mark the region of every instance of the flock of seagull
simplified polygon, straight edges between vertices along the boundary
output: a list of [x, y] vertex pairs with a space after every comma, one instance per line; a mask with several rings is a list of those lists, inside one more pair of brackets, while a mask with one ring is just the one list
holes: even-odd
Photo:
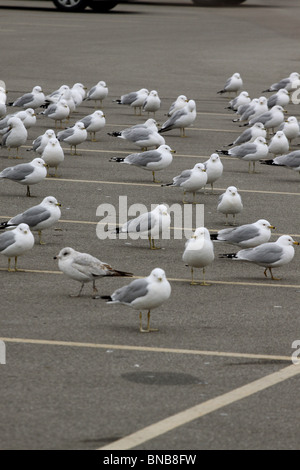
[[[47, 177], [57, 176], [58, 168], [64, 161], [64, 151], [61, 145], [68, 144], [71, 154], [78, 155], [77, 147], [87, 140], [97, 141], [96, 136], [106, 125], [105, 113], [99, 109], [108, 95], [108, 87], [104, 81], [100, 81], [89, 90], [79, 82], [70, 87], [65, 84], [47, 96], [38, 85], [12, 102], [7, 103], [7, 93], [4, 82], [0, 82], [0, 122], [1, 148], [8, 148], [8, 158], [20, 159], [19, 150], [28, 140], [28, 129], [35, 125], [38, 117], [51, 119], [55, 126], [36, 138], [28, 150], [39, 155], [31, 161], [8, 167], [0, 171], [0, 178], [27, 186], [26, 196], [31, 197], [31, 186], [39, 183]], [[236, 114], [233, 121], [246, 128], [226, 149], [216, 150], [205, 162], [197, 164], [174, 177], [172, 181], [160, 185], [180, 188], [183, 192], [183, 204], [188, 203], [187, 193], [193, 195], [192, 203], [196, 204], [196, 194], [209, 184], [213, 194], [213, 184], [223, 175], [223, 164], [219, 155], [226, 155], [248, 162], [249, 172], [255, 173], [255, 163], [287, 167], [300, 173], [300, 150], [291, 150], [292, 141], [300, 135], [299, 122], [295, 116], [285, 118], [285, 107], [290, 101], [292, 91], [300, 86], [300, 77], [297, 72], [273, 84], [265, 92], [275, 92], [269, 98], [262, 96], [252, 99], [243, 88], [243, 81], [239, 73], [234, 73], [217, 94], [228, 96], [232, 92], [236, 96], [229, 101], [227, 108]], [[234, 253], [219, 256], [263, 266], [265, 277], [270, 272], [271, 278], [275, 280], [272, 269], [288, 263], [294, 258], [294, 245], [300, 244], [288, 235], [281, 235], [276, 242], [270, 242], [272, 225], [266, 220], [262, 219], [250, 224], [236, 226], [235, 218], [243, 209], [242, 199], [235, 186], [230, 186], [219, 196], [217, 211], [226, 216], [226, 225], [232, 225], [213, 234], [204, 227], [197, 227], [192, 236], [185, 244], [182, 260], [191, 270], [191, 284], [207, 285], [205, 278], [205, 270], [214, 260], [214, 242], [237, 245], [241, 250]], [[192, 126], [197, 116], [195, 101], [180, 94], [169, 108], [166, 120], [159, 129], [154, 114], [161, 109], [161, 100], [156, 90], [141, 89], [124, 95], [114, 101], [117, 105], [132, 107], [136, 116], [148, 113], [148, 119], [143, 123], [107, 134], [113, 137], [127, 140], [140, 150], [125, 157], [112, 157], [110, 161], [140, 168], [152, 173], [153, 182], [162, 183], [156, 179], [156, 172], [163, 170], [172, 163], [174, 150], [166, 143], [164, 136], [173, 129], [178, 129], [181, 137], [186, 137], [185, 128]], [[52, 196], [46, 196], [42, 202], [0, 224], [0, 253], [8, 258], [8, 271], [12, 270], [11, 259], [15, 259], [14, 271], [18, 271], [17, 258], [33, 248], [35, 241], [32, 231], [38, 231], [39, 243], [43, 244], [42, 231], [55, 225], [61, 217], [60, 203]], [[155, 267], [147, 278], [136, 279], [107, 296], [100, 296], [109, 303], [122, 304], [140, 311], [140, 332], [157, 331], [150, 327], [150, 311], [169, 299], [172, 289], [163, 269]], [[133, 277], [132, 273], [117, 270], [87, 253], [81, 253], [70, 247], [64, 247], [56, 257], [60, 270], [70, 278], [80, 282], [80, 290], [76, 296], [81, 296], [85, 283], [92, 282], [94, 298], [98, 298], [95, 282], [98, 277], [111, 276]], [[160, 203], [154, 210], [139, 216], [114, 229], [115, 233], [146, 234], [151, 249], [158, 249], [154, 240], [170, 227], [171, 219], [166, 206]], [[77, 108], [84, 102], [94, 102], [95, 111], [79, 120], [71, 127], [63, 128]], [[194, 278], [194, 268], [203, 269], [203, 279], [198, 283]], [[142, 310], [148, 310], [146, 329], [142, 324]], [[21, 109], [9, 114], [8, 108]]]

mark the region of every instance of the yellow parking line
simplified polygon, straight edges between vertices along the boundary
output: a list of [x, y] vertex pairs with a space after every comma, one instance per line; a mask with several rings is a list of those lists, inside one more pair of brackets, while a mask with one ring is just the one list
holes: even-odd
[[243, 353], [217, 351], [195, 350], [189, 349], [169, 348], [142, 346], [123, 345], [113, 344], [91, 343], [55, 340], [37, 339], [22, 338], [0, 337], [0, 340], [5, 342], [27, 344], [45, 345], [86, 348], [100, 349], [119, 350], [165, 353], [204, 356], [221, 357], [244, 358], [251, 359], [277, 361], [292, 361], [290, 356]]
[[[279, 288], [300, 289], [300, 285], [290, 284], [280, 284], [276, 282], [257, 282], [235, 281], [228, 281], [210, 280], [206, 280], [207, 283], [219, 285], [243, 286], [254, 287], [270, 287]], [[62, 274], [61, 271], [48, 270], [28, 269], [21, 269], [20, 267], [20, 272], [26, 273], [49, 274]], [[171, 282], [179, 282], [190, 283], [191, 281], [190, 279], [178, 278], [167, 278]], [[7, 268], [0, 268], [0, 272], [6, 272], [10, 275], [16, 274], [18, 275], [21, 273], [12, 271], [8, 273]], [[132, 279], [137, 279], [142, 278], [141, 276], [132, 276]], [[197, 287], [190, 287], [195, 290]], [[262, 281], [266, 280], [262, 276]], [[201, 289], [201, 286], [198, 288]]]
[[[129, 182], [115, 181], [93, 180], [75, 179], [57, 178], [51, 177], [53, 178], [46, 178], [45, 181], [58, 181], [62, 182], [81, 183], [101, 184], [118, 185], [132, 186], [151, 187], [161, 187], [157, 184], [151, 183], [143, 183]], [[239, 192], [259, 194], [281, 195], [294, 196], [300, 196], [300, 193], [287, 192], [279, 191], [275, 191], [257, 190], [239, 189]], [[214, 190], [219, 191], [225, 191], [227, 188], [214, 188]]]
[[291, 365], [276, 372], [263, 377], [238, 388], [192, 407], [155, 423], [114, 442], [96, 450], [122, 450], [135, 448], [142, 444], [199, 418], [241, 400], [251, 396], [257, 393], [284, 381], [294, 377], [300, 373], [300, 365]]

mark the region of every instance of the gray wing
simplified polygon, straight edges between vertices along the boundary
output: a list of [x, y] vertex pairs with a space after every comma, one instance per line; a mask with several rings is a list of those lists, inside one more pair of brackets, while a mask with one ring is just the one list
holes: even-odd
[[7, 231], [0, 235], [0, 252], [4, 251], [7, 248], [15, 242], [15, 235], [13, 232], [9, 231]]
[[32, 93], [28, 93], [24, 95], [16, 100], [13, 104], [15, 106], [21, 107], [29, 103], [33, 100], [34, 96]]
[[286, 88], [285, 87], [290, 81], [290, 79], [288, 78], [286, 78], [281, 80], [277, 83], [275, 83], [269, 88], [273, 88], [272, 89], [277, 91], [282, 88]]
[[131, 104], [137, 99], [138, 95], [136, 92], [132, 92], [121, 96], [121, 100], [122, 104], [126, 104], [129, 105]]
[[56, 103], [52, 103], [54, 104], [49, 105], [47, 109], [43, 112], [44, 115], [49, 116], [53, 114], [57, 111], [57, 107], [58, 107]]
[[282, 165], [284, 165], [292, 168], [296, 168], [300, 166], [300, 151], [295, 151], [288, 154], [276, 157], [273, 161], [277, 164]]
[[150, 163], [155, 162], [159, 162], [162, 158], [160, 152], [159, 152], [155, 150], [151, 150], [145, 152], [133, 154], [127, 156], [124, 161], [137, 166], [145, 167]]
[[123, 303], [130, 304], [135, 300], [142, 297], [146, 296], [148, 292], [148, 282], [144, 279], [137, 279], [126, 286], [122, 287], [114, 292], [111, 297], [113, 301], [117, 301]]
[[173, 180], [173, 185], [178, 186], [179, 186], [190, 178], [192, 171], [193, 170], [184, 170], [180, 175], [176, 176]]
[[125, 139], [136, 142], [137, 141], [148, 139], [152, 132], [150, 129], [143, 127], [138, 127], [140, 128], [126, 129], [122, 131], [122, 135]]
[[35, 152], [39, 147], [40, 145], [42, 140], [42, 136], [37, 137], [35, 140], [34, 139], [32, 146], [32, 148]]
[[228, 78], [224, 86], [225, 91], [226, 90], [228, 86], [229, 86], [231, 82], [231, 78]]
[[280, 260], [282, 255], [283, 251], [281, 247], [275, 243], [268, 243], [259, 246], [253, 249], [241, 250], [238, 254], [240, 258], [251, 262], [269, 265], [274, 263]]
[[0, 177], [9, 179], [15, 181], [21, 181], [33, 172], [34, 170], [33, 166], [29, 164], [20, 164], [13, 167], [9, 167], [5, 169], [0, 173]]
[[12, 131], [11, 129], [7, 129], [9, 130], [3, 135], [1, 144], [2, 146], [6, 146], [6, 142], [9, 135], [10, 135]]
[[220, 204], [224, 196], [224, 193], [220, 195], [218, 199], [218, 206]]
[[69, 128], [62, 131], [57, 134], [57, 138], [59, 141], [64, 140], [69, 137], [73, 135], [74, 134], [74, 130], [73, 128]]
[[95, 86], [91, 88], [87, 95], [87, 97], [86, 99], [92, 98], [91, 97], [96, 90], [97, 87]]
[[277, 101], [277, 95], [272, 95], [268, 100], [267, 102], [268, 108], [271, 108], [276, 105]]
[[182, 116], [186, 115], [186, 110], [183, 108], [176, 111], [176, 112], [172, 114], [170, 118], [162, 125], [162, 129], [173, 126], [179, 118], [180, 119]]
[[224, 240], [231, 243], [236, 244], [252, 239], [258, 236], [259, 234], [259, 229], [256, 227], [252, 225], [245, 225], [235, 228], [222, 230], [218, 232], [218, 236], [220, 236], [219, 240]]
[[91, 115], [89, 115], [85, 117], [80, 120], [84, 125], [86, 129], [91, 124], [92, 120], [93, 119]]
[[256, 117], [256, 118], [251, 119], [251, 123], [262, 122], [260, 123], [264, 124], [269, 121], [272, 117], [272, 113], [270, 112], [266, 112], [261, 115]]
[[145, 232], [149, 231], [153, 228], [155, 224], [155, 220], [150, 212], [147, 213], [143, 214], [142, 214], [138, 217], [127, 222], [125, 225], [124, 230], [125, 228], [127, 232]]
[[252, 132], [251, 127], [250, 129], [246, 129], [235, 141], [234, 143], [237, 145], [240, 145], [245, 143], [249, 141], [252, 137]]
[[229, 152], [231, 156], [236, 156], [234, 157], [242, 158], [249, 154], [257, 153], [256, 152], [257, 148], [255, 144], [250, 143], [248, 144], [246, 143], [242, 145], [237, 147], [232, 148]]
[[43, 221], [48, 219], [51, 215], [50, 211], [49, 211], [44, 207], [40, 206], [36, 206], [27, 210], [23, 213], [19, 214], [11, 219], [10, 218], [9, 224], [13, 225], [11, 224], [17, 225], [21, 223], [25, 223], [29, 225], [29, 227], [33, 227], [37, 225], [39, 223]]

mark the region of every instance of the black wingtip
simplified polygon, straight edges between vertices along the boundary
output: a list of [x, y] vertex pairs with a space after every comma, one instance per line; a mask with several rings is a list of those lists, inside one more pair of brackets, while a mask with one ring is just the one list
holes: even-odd
[[100, 296], [100, 298], [106, 300], [111, 301], [112, 300], [111, 296]]
[[267, 160], [260, 160], [258, 161], [262, 164], [271, 165], [275, 165], [274, 161], [271, 159]]
[[236, 253], [230, 253], [226, 254], [221, 254], [220, 253], [219, 258], [228, 259], [232, 259], [236, 258]]
[[212, 241], [214, 241], [218, 240], [218, 234], [210, 234], [210, 237]]
[[111, 162], [115, 162], [122, 163], [124, 162], [124, 157], [112, 157], [108, 160]]

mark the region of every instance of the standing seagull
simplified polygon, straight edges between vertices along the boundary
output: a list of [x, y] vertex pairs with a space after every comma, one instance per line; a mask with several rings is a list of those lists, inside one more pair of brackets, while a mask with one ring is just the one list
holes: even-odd
[[165, 169], [172, 163], [173, 159], [172, 153], [176, 152], [167, 145], [161, 145], [155, 150], [151, 150], [139, 153], [131, 154], [126, 157], [113, 157], [109, 160], [117, 162], [136, 166], [145, 170], [152, 171], [153, 181], [154, 183], [161, 183], [155, 179], [155, 171], [159, 171]]
[[91, 139], [92, 142], [96, 142], [96, 133], [105, 127], [106, 121], [104, 113], [100, 110], [96, 110], [95, 112], [82, 118], [81, 121], [84, 124], [86, 131], [90, 133]]
[[290, 91], [291, 88], [293, 83], [294, 82], [299, 79], [300, 76], [298, 72], [294, 72], [289, 75], [291, 76], [282, 79], [278, 82], [273, 84], [267, 89], [262, 92], [266, 92], [277, 91], [283, 88], [287, 89], [287, 91]]
[[161, 101], [159, 97], [158, 93], [156, 90], [152, 90], [147, 97], [143, 104], [142, 109], [143, 111], [147, 112], [149, 117], [149, 113], [153, 113], [155, 117], [156, 110], [157, 111], [160, 109]]
[[281, 155], [286, 154], [289, 150], [289, 142], [284, 132], [280, 130], [276, 132], [276, 133], [272, 138], [269, 144], [269, 153], [272, 154], [277, 155]]
[[203, 163], [198, 163], [191, 169], [185, 170], [179, 175], [173, 178], [173, 183], [162, 184], [161, 186], [166, 186], [181, 187], [183, 190], [183, 204], [188, 203], [185, 199], [186, 192], [193, 192], [193, 204], [196, 204], [195, 198], [196, 192], [205, 187], [207, 180], [207, 176], [205, 167]]
[[85, 283], [89, 282], [93, 282], [93, 298], [98, 291], [95, 285], [96, 278], [111, 276], [119, 276], [132, 277], [132, 273], [116, 270], [106, 263], [103, 262], [89, 254], [76, 251], [69, 247], [64, 247], [54, 259], [58, 260], [59, 269], [70, 278], [80, 282], [81, 286], [79, 293], [75, 295], [69, 295], [72, 297], [79, 297], [81, 294]]
[[55, 121], [55, 126], [57, 129], [57, 122], [60, 122], [60, 126], [62, 129], [62, 121], [67, 119], [68, 118], [70, 113], [70, 109], [65, 99], [60, 99], [57, 103], [53, 103], [51, 104], [43, 111], [40, 114], [44, 115]]
[[213, 192], [213, 184], [222, 176], [223, 172], [223, 165], [219, 156], [217, 153], [213, 153], [208, 160], [205, 161], [204, 164], [206, 171], [207, 176], [207, 180], [206, 184], [210, 184], [211, 186], [212, 194]]
[[27, 224], [21, 223], [15, 229], [6, 231], [0, 235], [0, 253], [8, 257], [8, 271], [11, 271], [10, 265], [12, 256], [15, 258], [15, 264], [14, 271], [19, 271], [17, 267], [17, 258], [21, 255], [33, 248], [34, 244], [34, 238]]
[[259, 122], [257, 122], [250, 128], [243, 131], [241, 135], [236, 138], [231, 144], [228, 144], [228, 146], [235, 146], [243, 144], [248, 142], [249, 143], [254, 141], [257, 137], [261, 136], [265, 138], [266, 138], [266, 134], [267, 134], [263, 124]]
[[222, 90], [221, 90], [216, 93], [221, 94], [233, 92], [237, 95], [238, 92], [242, 89], [243, 85], [243, 81], [240, 74], [239, 73], [235, 73], [229, 78], [228, 78]]
[[39, 244], [45, 244], [42, 240], [42, 230], [52, 227], [60, 218], [61, 216], [60, 204], [55, 197], [49, 196], [45, 197], [41, 203], [28, 209], [22, 213], [15, 216], [9, 220], [0, 224], [0, 229], [5, 229], [22, 223], [26, 223], [32, 231], [37, 231], [39, 238]]
[[39, 136], [33, 141], [32, 146], [31, 148], [27, 149], [27, 151], [31, 151], [32, 150], [36, 152], [41, 155], [42, 155], [44, 149], [47, 144], [51, 138], [55, 137], [55, 133], [53, 129], [49, 129], [45, 131], [45, 133]]
[[202, 268], [203, 272], [203, 280], [199, 285], [210, 285], [205, 282], [205, 268], [213, 262], [214, 258], [214, 249], [212, 241], [211, 242], [209, 231], [204, 227], [198, 227], [195, 231], [192, 237], [186, 243], [184, 252], [182, 258], [186, 265], [191, 267], [191, 277], [192, 275], [191, 285], [195, 285], [200, 283], [194, 281], [194, 268]]
[[122, 95], [120, 99], [114, 100], [116, 102], [121, 105], [127, 105], [133, 107], [134, 109], [135, 115], [136, 113], [136, 109], [139, 108], [140, 112], [139, 114], [141, 115], [141, 110], [144, 103], [149, 94], [149, 90], [144, 88], [140, 89], [140, 90], [123, 95]]
[[300, 173], [300, 150], [296, 151], [294, 151], [289, 153], [285, 155], [278, 156], [273, 159], [263, 160], [259, 163], [270, 165], [288, 168], [289, 169], [291, 169]]
[[161, 235], [166, 238], [166, 233], [168, 236], [169, 232], [171, 219], [166, 206], [163, 204], [159, 204], [161, 205], [156, 206], [152, 211], [144, 213], [137, 217], [126, 222], [121, 226], [116, 228], [115, 232], [120, 234], [125, 233], [132, 235], [135, 240], [137, 236], [140, 236], [141, 238], [148, 237], [150, 248], [152, 250], [158, 249], [160, 248], [155, 246], [155, 238], [157, 238]]
[[251, 161], [253, 164], [253, 173], [255, 173], [255, 162], [266, 157], [269, 151], [267, 143], [265, 138], [260, 136], [255, 139], [252, 143], [248, 143], [242, 144], [238, 146], [235, 146], [228, 150], [223, 150], [220, 152], [224, 155], [227, 155], [238, 158], [241, 160], [249, 162], [249, 174], [251, 170]]
[[[140, 332], [147, 333], [154, 331], [159, 331], [156, 329], [150, 328], [150, 316], [151, 310], [158, 307], [170, 297], [171, 293], [171, 287], [165, 275], [165, 271], [159, 268], [153, 269], [148, 277], [140, 279], [136, 279], [129, 284], [118, 289], [111, 296], [102, 296], [100, 297], [107, 300], [109, 304], [122, 304], [130, 307], [136, 310], [140, 310], [139, 318], [140, 320]], [[141, 310], [145, 310], [148, 310], [147, 319], [147, 327], [145, 330], [142, 326], [142, 314]]]
[[32, 91], [33, 92], [24, 94], [13, 102], [9, 103], [9, 106], [28, 108], [32, 108], [35, 109], [42, 106], [45, 102], [45, 96], [41, 87], [39, 86], [35, 86], [32, 90]]
[[[23, 123], [18, 117], [14, 117], [9, 119], [7, 125], [8, 125], [7, 132], [3, 135], [1, 145], [3, 147], [7, 147], [10, 153], [11, 148], [17, 148], [17, 154], [15, 158], [23, 158], [19, 156], [19, 148], [24, 145], [26, 141], [28, 136], [28, 132]], [[8, 156], [12, 159], [13, 157]]]
[[271, 280], [279, 280], [281, 279], [273, 277], [272, 268], [276, 267], [280, 267], [292, 261], [295, 253], [293, 245], [299, 245], [299, 242], [294, 241], [293, 238], [288, 235], [281, 235], [276, 242], [271, 242], [262, 244], [254, 248], [245, 249], [235, 253], [220, 255], [221, 258], [226, 258], [244, 261], [251, 263], [256, 264], [265, 268], [264, 273], [265, 277], [267, 277], [267, 270], [270, 270]]
[[167, 114], [168, 118], [169, 117], [175, 112], [180, 109], [181, 109], [185, 106], [188, 101], [187, 97], [184, 95], [179, 95], [176, 100], [172, 103]]
[[97, 101], [99, 101], [101, 106], [104, 99], [107, 97], [108, 93], [108, 89], [107, 85], [105, 81], [100, 81], [88, 91], [84, 100], [89, 101], [95, 101], [95, 108], [97, 105]]
[[185, 137], [186, 136], [185, 132], [185, 128], [192, 125], [196, 118], [196, 104], [194, 100], [189, 100], [186, 105], [182, 108], [173, 113], [169, 119], [164, 123], [158, 133], [168, 132], [167, 131], [178, 128], [180, 129], [180, 137]]
[[217, 211], [222, 213], [226, 215], [226, 225], [228, 225], [227, 219], [229, 214], [233, 214], [233, 219], [235, 222], [235, 216], [243, 210], [243, 205], [241, 197], [238, 192], [236, 186], [229, 186], [224, 193], [220, 195], [218, 204]]
[[271, 229], [275, 229], [266, 219], [261, 219], [256, 222], [251, 224], [246, 224], [233, 228], [228, 228], [220, 230], [215, 234], [210, 235], [212, 241], [223, 242], [239, 246], [242, 248], [252, 248], [261, 244], [269, 241], [271, 236]]
[[53, 175], [55, 177], [57, 177], [57, 169], [60, 164], [64, 161], [64, 152], [57, 138], [53, 137], [55, 138], [51, 138], [45, 147], [41, 157], [45, 162], [47, 166], [48, 170], [48, 176], [50, 176], [49, 169], [50, 168], [55, 168], [55, 171]]
[[[77, 121], [74, 126], [66, 129], [62, 131], [58, 132], [57, 137], [58, 140], [66, 143], [70, 145], [70, 149], [71, 155], [81, 155], [76, 152], [77, 145], [78, 145], [84, 142], [87, 138], [87, 132], [84, 125], [81, 121]], [[74, 153], [72, 153], [72, 149], [74, 146]]]
[[47, 174], [46, 165], [43, 159], [39, 158], [34, 158], [31, 162], [27, 163], [19, 164], [15, 166], [4, 169], [0, 174], [0, 179], [8, 179], [23, 185], [27, 185], [27, 191], [26, 196], [31, 197], [30, 188], [31, 185], [36, 184], [40, 182], [45, 178]]
[[279, 128], [280, 131], [283, 131], [287, 138], [290, 144], [291, 144], [292, 140], [298, 137], [300, 132], [299, 125], [297, 118], [294, 116], [290, 116]]

